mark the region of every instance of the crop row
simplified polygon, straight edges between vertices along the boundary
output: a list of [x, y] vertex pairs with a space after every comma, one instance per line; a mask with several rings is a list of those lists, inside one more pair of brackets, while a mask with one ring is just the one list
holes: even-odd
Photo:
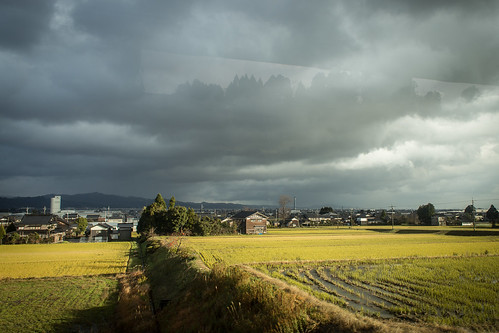
[[[321, 292], [318, 297], [325, 295], [336, 303], [357, 311], [384, 317], [409, 317], [416, 320], [441, 324], [455, 325], [488, 330], [498, 330], [496, 319], [499, 312], [499, 256], [474, 256], [472, 257], [420, 258], [319, 263], [261, 264], [255, 265], [256, 268], [272, 276], [288, 281], [292, 280], [294, 284], [308, 290], [317, 290]], [[337, 301], [342, 298], [343, 302]]]

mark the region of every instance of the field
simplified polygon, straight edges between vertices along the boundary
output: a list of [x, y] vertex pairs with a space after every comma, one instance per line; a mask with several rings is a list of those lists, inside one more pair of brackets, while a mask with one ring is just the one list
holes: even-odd
[[352, 310], [376, 317], [391, 318], [397, 317], [412, 320], [420, 320], [440, 324], [469, 327], [489, 331], [494, 330], [499, 312], [499, 287], [497, 282], [499, 278], [499, 262], [498, 257], [484, 256], [486, 257], [420, 258], [360, 261], [348, 261], [324, 263], [294, 264], [262, 264], [254, 267], [269, 275], [297, 286], [322, 299]]
[[0, 284], [0, 332], [77, 332], [106, 321], [112, 317], [114, 305], [117, 297], [117, 280], [113, 277], [97, 277], [79, 277], [57, 278], [2, 280]]
[[126, 271], [133, 242], [117, 242], [115, 243], [76, 243], [21, 245], [8, 245], [0, 246], [0, 259], [2, 263], [0, 270], [0, 332], [45, 332], [94, 331], [111, 319], [117, 300], [117, 281], [116, 274]]
[[184, 241], [211, 267], [219, 261], [229, 265], [249, 265], [268, 275], [296, 286], [321, 299], [351, 310], [375, 317], [393, 318], [464, 327], [480, 330], [499, 331], [499, 233], [490, 232], [474, 233], [470, 229], [427, 227], [423, 229], [399, 228], [393, 231], [389, 227], [340, 229], [332, 227], [315, 229], [269, 229], [268, 234], [259, 236], [230, 236], [190, 238]]
[[34, 278], [49, 277], [72, 276], [84, 276], [122, 273], [126, 271], [127, 264], [131, 247], [131, 242], [116, 242], [114, 243], [72, 243], [50, 244], [31, 244], [0, 246], [0, 278]]
[[[499, 234], [490, 236], [457, 236], [445, 234], [456, 230], [448, 228], [434, 228], [428, 227], [424, 230], [400, 229], [394, 232], [386, 228], [366, 228], [338, 229], [334, 226], [325, 228], [271, 229], [264, 235], [248, 236], [191, 237], [183, 241], [197, 252], [208, 266], [212, 266], [215, 262], [223, 262], [230, 265], [239, 264], [249, 264], [263, 262], [335, 260], [392, 258], [419, 256], [446, 256], [488, 254], [499, 255]], [[456, 229], [467, 233], [468, 229]]]

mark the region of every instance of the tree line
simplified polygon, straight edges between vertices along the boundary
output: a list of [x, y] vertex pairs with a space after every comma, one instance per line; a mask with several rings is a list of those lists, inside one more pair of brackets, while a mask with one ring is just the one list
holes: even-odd
[[186, 235], [197, 235], [201, 236], [208, 235], [231, 234], [236, 232], [236, 226], [223, 222], [216, 218], [208, 217], [200, 217], [195, 213], [193, 209], [175, 205], [175, 199], [173, 195], [170, 199], [168, 206], [160, 193], [158, 194], [153, 203], [144, 208], [138, 223], [137, 230], [140, 233], [148, 233], [152, 232], [161, 235], [177, 234]]
[[[435, 215], [435, 208], [433, 204], [429, 203], [424, 205], [419, 206], [417, 213], [419, 221], [423, 224], [427, 225], [431, 225], [431, 220], [433, 215]], [[499, 220], [499, 213], [495, 207], [492, 204], [485, 214], [485, 218], [492, 223], [492, 227], [496, 227], [496, 225]], [[464, 218], [470, 221], [473, 221], [473, 214], [475, 211], [475, 207], [472, 205], [468, 205], [465, 209], [463, 214]]]

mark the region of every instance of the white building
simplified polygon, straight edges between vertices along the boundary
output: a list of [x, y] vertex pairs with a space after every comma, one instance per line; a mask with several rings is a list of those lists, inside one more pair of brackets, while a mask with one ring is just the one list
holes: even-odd
[[51, 202], [50, 213], [54, 215], [60, 212], [61, 210], [61, 196], [55, 196], [51, 198]]

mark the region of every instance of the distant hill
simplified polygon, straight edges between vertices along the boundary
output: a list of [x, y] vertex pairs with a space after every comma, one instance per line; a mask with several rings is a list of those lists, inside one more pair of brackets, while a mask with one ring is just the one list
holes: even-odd
[[[45, 206], [48, 211], [50, 208], [50, 199], [56, 195], [61, 195], [61, 209], [81, 209], [116, 208], [141, 208], [152, 203], [155, 199], [150, 199], [138, 197], [112, 195], [95, 192], [91, 193], [69, 195], [63, 194], [48, 194], [40, 196], [30, 197], [0, 197], [0, 211], [4, 211], [20, 209], [27, 207], [34, 209], [42, 210]], [[242, 209], [250, 206], [238, 204], [226, 203], [209, 203], [205, 202], [201, 203], [187, 202], [176, 201], [176, 205], [188, 207], [196, 209], [200, 209], [202, 204], [204, 209], [224, 209], [233, 210]], [[167, 202], [170, 199], [165, 196]]]

